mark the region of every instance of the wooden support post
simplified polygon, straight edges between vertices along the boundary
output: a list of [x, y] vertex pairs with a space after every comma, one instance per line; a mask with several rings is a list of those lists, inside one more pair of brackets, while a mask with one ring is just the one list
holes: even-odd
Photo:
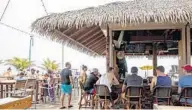
[[153, 75], [156, 76], [156, 72], [157, 62], [157, 48], [156, 43], [153, 43]]
[[190, 30], [190, 26], [188, 25], [186, 25], [186, 49], [187, 47], [186, 51], [187, 49], [186, 58], [187, 56], [186, 62], [187, 64], [191, 64], [191, 39]]
[[181, 39], [178, 43], [178, 46], [179, 50], [178, 48], [179, 62], [179, 75], [180, 77], [184, 75], [183, 72], [182, 68], [181, 68], [182, 66], [187, 64], [191, 64], [191, 47], [190, 32], [190, 28], [188, 24], [186, 26], [182, 28], [181, 35]]
[[109, 26], [107, 26], [107, 30], [106, 43], [106, 73], [109, 67]]
[[112, 64], [114, 63], [113, 60], [113, 44], [112, 31], [113, 30], [109, 29], [109, 61], [110, 59], [109, 64], [110, 62], [109, 66], [111, 67], [115, 66]]
[[186, 64], [186, 39], [185, 32], [186, 34], [185, 29], [185, 28], [184, 26], [181, 30], [181, 39], [178, 43], [178, 53], [179, 57], [178, 55], [179, 59], [179, 69], [178, 73], [179, 71], [179, 76], [182, 76], [183, 75], [183, 71], [181, 67]]

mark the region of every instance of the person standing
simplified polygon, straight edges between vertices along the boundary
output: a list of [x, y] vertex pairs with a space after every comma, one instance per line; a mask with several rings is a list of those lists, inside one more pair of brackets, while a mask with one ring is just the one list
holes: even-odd
[[60, 74], [61, 78], [61, 106], [60, 110], [61, 109], [67, 108], [64, 106], [64, 99], [65, 95], [68, 95], [68, 108], [74, 107], [71, 105], [71, 100], [72, 88], [73, 84], [74, 86], [72, 76], [72, 71], [69, 69], [71, 69], [71, 65], [68, 61], [65, 65], [66, 68], [62, 70]]

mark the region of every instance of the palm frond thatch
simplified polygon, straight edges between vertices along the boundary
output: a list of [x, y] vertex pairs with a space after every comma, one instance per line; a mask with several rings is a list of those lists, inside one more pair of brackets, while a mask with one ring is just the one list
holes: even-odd
[[59, 30], [64, 28], [75, 27], [83, 27], [87, 26], [87, 27], [96, 25], [100, 26], [104, 26], [108, 24], [114, 24], [126, 26], [127, 25], [132, 25], [136, 24], [153, 22], [158, 23], [181, 23], [192, 22], [192, 0], [131, 0], [133, 1], [116, 2], [96, 7], [92, 7], [80, 10], [70, 11], [56, 14], [56, 13], [37, 19], [36, 21], [32, 23], [32, 31], [44, 36], [48, 36], [52, 39], [57, 39], [59, 42], [66, 43], [70, 46], [77, 49], [81, 51], [82, 47], [88, 54], [90, 53], [94, 53], [82, 46], [79, 46], [78, 43], [70, 40], [65, 37], [61, 37], [62, 35], [55, 32], [55, 30]]
[[116, 2], [96, 7], [93, 7], [80, 10], [70, 11], [64, 13], [54, 14], [37, 19], [32, 25], [32, 29], [37, 31], [41, 31], [38, 29], [52, 30], [56, 29], [54, 28], [70, 27], [74, 26], [81, 27], [84, 25], [90, 26], [95, 25], [101, 25], [113, 23], [111, 24], [118, 24], [116, 23], [123, 25], [134, 24], [152, 22], [157, 22], [162, 23], [166, 22], [177, 23], [184, 23], [187, 21], [192, 21], [192, 1], [190, 0], [131, 0], [133, 1], [120, 2]]

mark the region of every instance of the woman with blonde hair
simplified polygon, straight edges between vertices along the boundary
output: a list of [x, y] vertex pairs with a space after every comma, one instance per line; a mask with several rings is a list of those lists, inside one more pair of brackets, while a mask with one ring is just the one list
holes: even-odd
[[87, 66], [83, 65], [82, 66], [82, 70], [81, 70], [79, 78], [78, 78], [80, 83], [84, 84], [86, 80], [87, 76], [86, 72], [87, 70]]
[[[80, 88], [83, 90], [84, 88], [84, 84], [87, 78], [87, 73], [86, 75], [87, 67], [88, 66], [82, 65], [82, 68], [80, 69], [82, 69], [80, 73], [80, 75], [78, 79]], [[84, 103], [84, 104], [81, 104], [81, 100], [80, 102], [81, 99], [79, 99], [79, 104], [84, 105], [86, 102], [86, 99], [84, 95], [83, 97], [84, 101], [83, 99]], [[81, 92], [83, 91], [79, 91]], [[83, 93], [79, 93], [81, 94]]]

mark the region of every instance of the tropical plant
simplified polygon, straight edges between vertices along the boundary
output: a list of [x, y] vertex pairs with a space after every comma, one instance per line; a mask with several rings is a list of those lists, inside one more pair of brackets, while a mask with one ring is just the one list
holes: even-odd
[[48, 58], [45, 60], [44, 60], [42, 65], [44, 69], [49, 70], [55, 71], [59, 68], [59, 64], [57, 63], [55, 63], [57, 62], [53, 60], [53, 61]]
[[15, 57], [14, 58], [6, 60], [6, 64], [8, 65], [12, 65], [14, 67], [18, 70], [24, 71], [22, 70], [26, 69], [32, 65], [32, 62], [27, 59], [23, 58]]
[[3, 62], [3, 60], [0, 60], [0, 64], [4, 63]]

